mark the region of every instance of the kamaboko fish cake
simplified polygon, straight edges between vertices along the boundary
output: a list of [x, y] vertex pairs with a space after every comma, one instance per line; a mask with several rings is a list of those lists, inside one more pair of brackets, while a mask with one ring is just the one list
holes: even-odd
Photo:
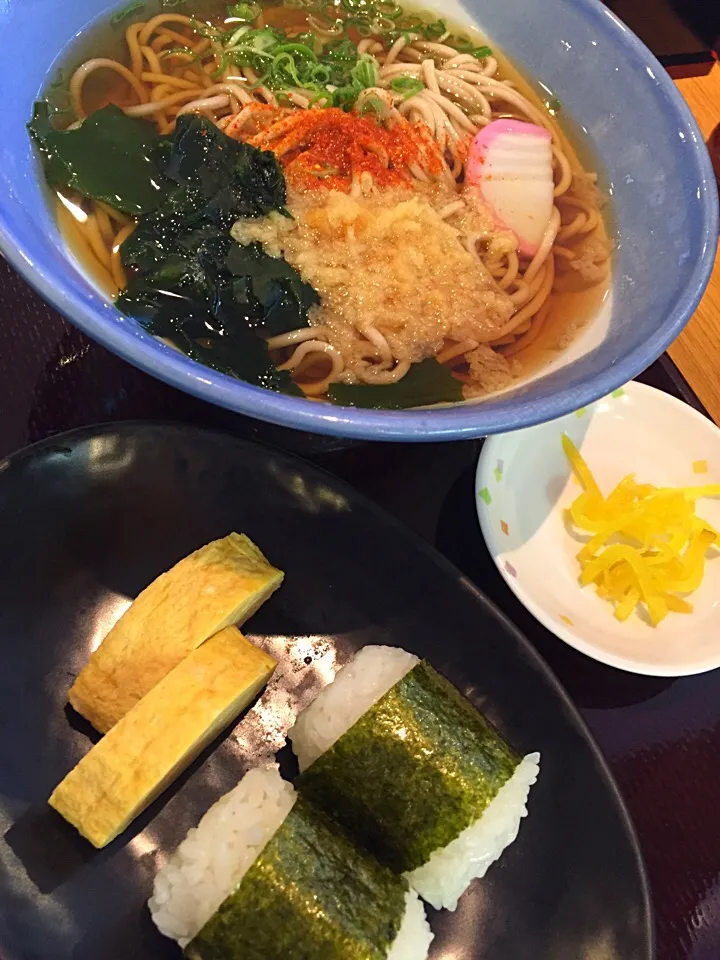
[[289, 735], [301, 769], [296, 785], [301, 794], [344, 826], [381, 861], [408, 878], [411, 886], [434, 907], [455, 910], [459, 898], [473, 879], [484, 876], [488, 868], [517, 837], [530, 789], [538, 776], [539, 753], [522, 758], [456, 688], [426, 662], [396, 647], [371, 646], [363, 648], [300, 715]]
[[355, 846], [345, 831], [297, 794], [292, 785], [281, 778], [275, 766], [251, 769], [236, 787], [213, 805], [157, 874], [149, 906], [154, 921], [162, 933], [178, 942], [192, 960], [424, 960], [433, 937], [421, 902], [405, 880]]

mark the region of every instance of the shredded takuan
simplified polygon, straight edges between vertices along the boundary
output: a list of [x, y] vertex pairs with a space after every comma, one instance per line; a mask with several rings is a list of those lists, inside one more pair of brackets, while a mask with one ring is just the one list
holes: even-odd
[[575, 475], [584, 490], [567, 510], [568, 519], [578, 531], [592, 535], [577, 555], [581, 567], [580, 582], [583, 586], [594, 584], [599, 595], [613, 603], [616, 618], [624, 622], [639, 604], [645, 606], [654, 627], [670, 612], [691, 613], [693, 608], [684, 597], [698, 588], [704, 576], [706, 556], [711, 547], [718, 544], [719, 534], [709, 523], [696, 515], [696, 501], [702, 497], [720, 497], [720, 485], [674, 488], [660, 488], [650, 484], [636, 482], [634, 474], [624, 477], [608, 496], [604, 497], [588, 466], [568, 436], [563, 434], [562, 444]]

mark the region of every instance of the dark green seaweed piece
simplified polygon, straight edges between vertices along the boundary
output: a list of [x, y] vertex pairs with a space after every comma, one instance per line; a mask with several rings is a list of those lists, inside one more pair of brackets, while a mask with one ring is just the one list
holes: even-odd
[[186, 948], [190, 960], [289, 960], [384, 960], [398, 932], [405, 909], [407, 883], [354, 845], [343, 831], [299, 796], [287, 818], [234, 891]]
[[[307, 325], [307, 304], [314, 293], [285, 262], [266, 256], [259, 246], [244, 250], [229, 237], [210, 233], [207, 237], [198, 231], [187, 238], [176, 239], [172, 249], [165, 248], [164, 255], [152, 269], [134, 276], [116, 300], [118, 308], [137, 319], [155, 335], [170, 340], [190, 357], [212, 368], [266, 388], [302, 396], [286, 371], [278, 371], [271, 359], [263, 336]], [[194, 242], [194, 250], [183, 250], [185, 239], [189, 247]], [[283, 268], [295, 275], [284, 277]], [[236, 255], [238, 250], [246, 255], [244, 259]]]
[[300, 776], [295, 784], [304, 796], [348, 829], [376, 857], [398, 872], [411, 871], [424, 864], [435, 850], [448, 844], [480, 817], [488, 804], [511, 776], [520, 759], [489, 722], [442, 676], [422, 660]]
[[137, 318], [151, 333], [170, 340], [190, 357], [208, 366], [266, 388], [302, 395], [287, 372], [277, 370], [269, 355], [264, 338], [308, 325], [307, 312], [320, 298], [286, 261], [268, 256], [257, 243], [244, 248], [231, 239], [229, 231], [235, 219], [285, 211], [285, 179], [274, 155], [231, 139], [203, 117], [185, 115], [179, 118], [173, 138], [165, 143], [158, 163], [169, 187], [159, 208], [144, 218], [122, 247], [123, 262], [132, 270], [131, 279], [116, 301], [119, 310]]
[[380, 409], [403, 409], [444, 402], [455, 402], [463, 399], [462, 383], [453, 377], [449, 368], [431, 358], [416, 364], [413, 364], [407, 374], [396, 383], [376, 386], [362, 385], [332, 384], [329, 389], [329, 397], [338, 405]]
[[109, 105], [89, 115], [77, 129], [58, 131], [52, 124], [50, 106], [45, 100], [34, 104], [33, 116], [28, 128], [40, 150], [47, 179], [51, 185], [69, 187], [88, 197], [106, 202], [115, 208], [135, 216], [155, 209], [165, 197], [164, 182], [156, 164], [155, 155], [160, 139], [153, 125], [145, 120], [126, 116], [117, 106]]
[[307, 325], [307, 310], [319, 302], [319, 297], [313, 288], [301, 279], [297, 271], [285, 260], [266, 255], [259, 244], [244, 246], [233, 242], [226, 258], [226, 266], [234, 276], [247, 276], [252, 294], [261, 305], [264, 313], [262, 327], [265, 334], [273, 336]]
[[[272, 211], [284, 211], [286, 199], [286, 183], [280, 166], [273, 152], [259, 150], [245, 143], [226, 136], [217, 126], [202, 116], [185, 114], [178, 119], [163, 172], [183, 193], [182, 206], [186, 213], [190, 213], [190, 201], [195, 207], [195, 214], [217, 223], [231, 224], [236, 218], [262, 216]], [[179, 204], [176, 196], [174, 206]]]

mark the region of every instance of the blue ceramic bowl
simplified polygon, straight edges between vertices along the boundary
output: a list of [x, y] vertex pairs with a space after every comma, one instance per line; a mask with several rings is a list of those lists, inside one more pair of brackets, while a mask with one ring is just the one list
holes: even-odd
[[[613, 200], [617, 246], [612, 301], [607, 332], [567, 365], [484, 403], [404, 412], [358, 410], [327, 405], [265, 391], [199, 365], [152, 338], [136, 322], [120, 314], [84, 277], [67, 253], [56, 228], [25, 127], [32, 105], [67, 45], [94, 20], [102, 22], [117, 5], [101, 0], [4, 0], [0, 5], [0, 33], [6, 40], [0, 64], [1, 113], [0, 164], [0, 250], [49, 302], [93, 339], [145, 371], [181, 389], [216, 404], [258, 418], [308, 431], [372, 439], [422, 441], [476, 437], [528, 426], [560, 416], [605, 395], [643, 371], [674, 340], [695, 309], [711, 272], [718, 231], [716, 184], [699, 129], [671, 80], [642, 43], [596, 0], [546, 0], [529, 8], [525, 0], [486, 3], [464, 0], [463, 9], [443, 0], [442, 11], [456, 19], [471, 17], [510, 58], [559, 97], [567, 114], [582, 127], [592, 142]], [[429, 0], [426, 6], [439, 8], [439, 0]]]

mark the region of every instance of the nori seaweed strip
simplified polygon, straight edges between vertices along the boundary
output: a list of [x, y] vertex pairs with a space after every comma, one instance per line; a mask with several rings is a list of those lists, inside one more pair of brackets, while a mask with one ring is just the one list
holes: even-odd
[[425, 863], [434, 851], [448, 844], [480, 817], [488, 804], [511, 776], [520, 759], [489, 722], [449, 682], [422, 660], [369, 710], [295, 781], [303, 795], [348, 829], [376, 857], [398, 872], [412, 871]]
[[344, 831], [299, 796], [287, 818], [241, 881], [239, 885], [186, 948], [186, 955], [193, 960], [324, 960], [385, 960], [404, 916], [407, 883], [355, 846]]

